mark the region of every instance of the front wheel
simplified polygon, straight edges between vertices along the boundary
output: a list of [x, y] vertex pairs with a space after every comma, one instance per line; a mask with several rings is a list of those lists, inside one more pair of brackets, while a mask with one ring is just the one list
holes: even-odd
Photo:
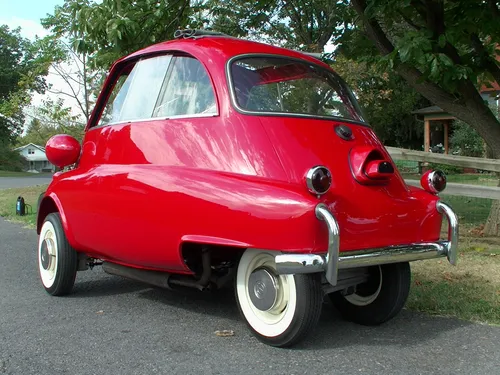
[[411, 275], [410, 266], [408, 262], [403, 263], [387, 264], [379, 266], [375, 266], [368, 268], [369, 276], [367, 282], [358, 285], [355, 292], [349, 295], [343, 295], [341, 291], [331, 293], [329, 296], [334, 305], [345, 319], [364, 325], [378, 325], [389, 320], [398, 314], [401, 310], [406, 302], [410, 289]]
[[40, 278], [45, 289], [50, 295], [59, 296], [69, 294], [73, 287], [75, 281], [77, 269], [77, 253], [70, 245], [67, 240], [63, 229], [59, 213], [50, 213], [45, 219], [39, 236], [38, 253], [38, 262]]
[[239, 263], [236, 279], [236, 297], [239, 309], [251, 331], [261, 341], [272, 346], [283, 347], [292, 346], [304, 338], [316, 325], [320, 317], [323, 298], [320, 274], [298, 275], [277, 275], [274, 257], [276, 253], [251, 249], [245, 251]]

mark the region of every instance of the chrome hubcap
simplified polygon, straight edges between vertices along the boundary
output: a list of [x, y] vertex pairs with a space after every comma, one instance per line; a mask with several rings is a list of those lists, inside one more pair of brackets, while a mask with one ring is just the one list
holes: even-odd
[[248, 292], [253, 305], [258, 309], [262, 311], [269, 311], [275, 306], [278, 298], [279, 284], [276, 276], [267, 269], [265, 268], [258, 268], [251, 273], [248, 284]]
[[50, 254], [49, 250], [49, 246], [51, 246], [52, 245], [48, 242], [52, 240], [46, 239], [42, 242], [41, 249], [41, 264], [44, 270], [48, 270], [50, 268], [52, 259], [53, 256]]

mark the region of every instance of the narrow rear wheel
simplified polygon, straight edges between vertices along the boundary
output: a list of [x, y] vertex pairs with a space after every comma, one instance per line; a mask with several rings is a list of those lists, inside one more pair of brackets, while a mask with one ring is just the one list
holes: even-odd
[[236, 297], [239, 309], [251, 331], [261, 341], [272, 346], [283, 347], [292, 346], [306, 337], [315, 327], [320, 317], [323, 298], [320, 274], [298, 275], [277, 275], [274, 257], [276, 252], [270, 252], [250, 249], [245, 251], [239, 263], [236, 279]]
[[408, 297], [410, 288], [411, 276], [410, 266], [408, 262], [403, 263], [389, 264], [378, 266], [370, 267], [369, 272], [370, 273], [368, 281], [357, 286], [356, 290], [353, 294], [347, 295], [343, 295], [341, 291], [331, 293], [329, 296], [333, 304], [345, 319], [364, 325], [378, 325], [391, 319], [399, 313], [404, 306]]

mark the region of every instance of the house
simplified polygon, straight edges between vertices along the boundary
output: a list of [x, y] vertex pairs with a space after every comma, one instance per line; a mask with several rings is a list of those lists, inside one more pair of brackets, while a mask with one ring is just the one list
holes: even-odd
[[55, 172], [55, 166], [48, 161], [44, 148], [33, 143], [29, 143], [29, 144], [19, 147], [13, 150], [20, 153], [27, 161], [26, 166], [26, 171], [36, 173], [45, 172]]

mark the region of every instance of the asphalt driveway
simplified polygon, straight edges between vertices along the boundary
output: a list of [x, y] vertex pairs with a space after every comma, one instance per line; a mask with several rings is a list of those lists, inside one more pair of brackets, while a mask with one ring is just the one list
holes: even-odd
[[33, 175], [35, 176], [19, 177], [0, 177], [0, 189], [16, 188], [33, 186], [47, 184], [51, 183], [52, 177], [47, 175], [39, 175], [41, 176]]
[[[36, 260], [36, 233], [0, 219], [0, 344], [0, 374], [276, 374], [475, 374], [500, 374], [500, 328], [474, 324], [453, 319], [438, 318], [405, 311], [388, 323], [378, 327], [364, 327], [342, 321], [329, 305], [325, 304], [319, 327], [307, 342], [293, 349], [277, 349], [262, 344], [250, 334], [238, 313], [232, 291], [207, 294], [193, 291], [180, 293], [162, 290], [105, 274], [98, 268], [78, 274], [74, 294], [67, 297], [52, 297], [45, 293], [38, 279]], [[236, 331], [233, 337], [216, 337], [214, 330], [229, 329]]]

